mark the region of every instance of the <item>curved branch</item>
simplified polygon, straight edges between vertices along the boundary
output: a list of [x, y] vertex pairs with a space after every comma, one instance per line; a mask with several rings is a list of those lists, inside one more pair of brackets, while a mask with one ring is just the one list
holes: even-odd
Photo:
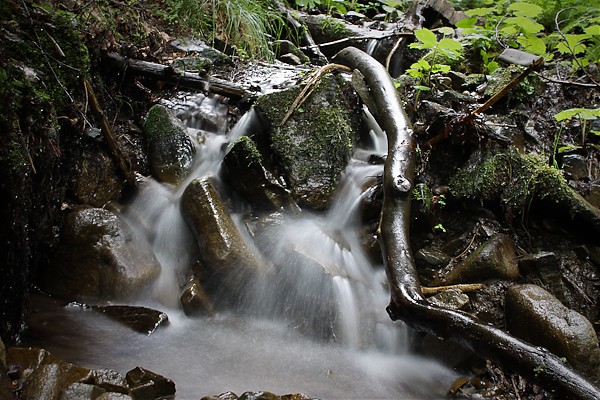
[[545, 349], [535, 346], [514, 337], [500, 329], [481, 322], [472, 316], [463, 312], [450, 310], [430, 304], [423, 298], [413, 257], [410, 250], [409, 233], [411, 190], [414, 177], [415, 141], [408, 119], [401, 105], [392, 82], [384, 67], [365, 53], [355, 48], [346, 48], [338, 53], [333, 60], [361, 72], [370, 88], [378, 109], [376, 118], [386, 132], [388, 139], [388, 152], [384, 172], [384, 201], [380, 225], [380, 238], [391, 294], [391, 301], [387, 309], [392, 320], [401, 319], [412, 328], [451, 340], [518, 373], [540, 382], [550, 389], [561, 393], [565, 398], [578, 399], [600, 399], [600, 391], [556, 356]]

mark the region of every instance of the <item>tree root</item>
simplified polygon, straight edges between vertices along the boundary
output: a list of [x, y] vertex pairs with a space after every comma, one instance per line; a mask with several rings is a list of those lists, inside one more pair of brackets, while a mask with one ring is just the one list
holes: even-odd
[[388, 152], [384, 172], [384, 201], [379, 229], [384, 260], [391, 291], [391, 301], [386, 310], [393, 320], [400, 319], [414, 329], [453, 341], [507, 368], [541, 383], [550, 390], [570, 399], [600, 399], [600, 390], [567, 365], [560, 358], [543, 348], [537, 347], [514, 337], [500, 329], [480, 321], [468, 314], [433, 305], [423, 298], [414, 260], [410, 248], [409, 236], [411, 191], [413, 185], [415, 157], [415, 139], [407, 117], [401, 105], [392, 82], [384, 66], [365, 53], [355, 48], [346, 48], [336, 55], [333, 61], [359, 70], [365, 78], [378, 109], [377, 119], [388, 138]]

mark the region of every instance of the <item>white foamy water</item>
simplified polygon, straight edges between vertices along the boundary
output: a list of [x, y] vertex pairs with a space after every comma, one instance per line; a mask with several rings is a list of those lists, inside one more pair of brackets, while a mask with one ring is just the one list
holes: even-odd
[[344, 174], [333, 203], [327, 213], [282, 216], [283, 222], [264, 229], [255, 237], [256, 245], [278, 270], [276, 275], [249, 288], [240, 288], [239, 297], [249, 300], [238, 312], [222, 310], [213, 318], [187, 318], [178, 307], [179, 290], [197, 250], [192, 237], [179, 212], [179, 199], [187, 184], [196, 177], [217, 176], [228, 142], [257, 128], [255, 116], [250, 112], [231, 130], [227, 129], [226, 107], [211, 98], [199, 97], [177, 107], [196, 139], [196, 158], [193, 173], [180, 185], [173, 187], [147, 180], [135, 201], [123, 212], [122, 217], [150, 242], [162, 269], [160, 278], [141, 304], [167, 312], [172, 323], [149, 336], [135, 333], [90, 310], [73, 307], [48, 310], [48, 317], [57, 322], [44, 338], [44, 346], [60, 357], [87, 367], [115, 369], [124, 373], [139, 365], [170, 378], [177, 383], [177, 399], [194, 399], [231, 390], [239, 394], [251, 390], [264, 390], [279, 394], [298, 393], [325, 399], [433, 399], [442, 398], [456, 375], [441, 364], [410, 354], [409, 332], [403, 324], [391, 322], [385, 311], [389, 296], [385, 287], [385, 276], [382, 266], [372, 264], [362, 248], [359, 232], [359, 205], [368, 188], [367, 183], [382, 172], [382, 166], [366, 162], [368, 154], [385, 152], [385, 139], [381, 130], [373, 127], [369, 149], [359, 149]]

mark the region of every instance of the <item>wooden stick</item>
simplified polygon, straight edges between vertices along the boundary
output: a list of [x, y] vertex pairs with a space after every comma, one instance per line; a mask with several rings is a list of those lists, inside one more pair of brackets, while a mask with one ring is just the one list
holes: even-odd
[[421, 287], [422, 294], [426, 296], [433, 295], [437, 294], [444, 291], [453, 289], [457, 289], [463, 292], [473, 292], [481, 289], [485, 286], [482, 284], [457, 284], [453, 285], [432, 287]]
[[85, 78], [83, 82], [89, 100], [91, 104], [93, 113], [96, 119], [101, 125], [101, 131], [106, 141], [113, 156], [117, 162], [119, 168], [126, 180], [130, 183], [135, 183], [135, 180], [131, 171], [129, 164], [123, 155], [119, 147], [118, 143], [107, 118], [106, 117], [96, 97], [90, 82]]

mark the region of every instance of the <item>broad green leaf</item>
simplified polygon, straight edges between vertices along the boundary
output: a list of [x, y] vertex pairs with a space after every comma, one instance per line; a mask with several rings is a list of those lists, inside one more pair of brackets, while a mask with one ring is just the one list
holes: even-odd
[[589, 35], [600, 35], [600, 25], [593, 25], [586, 27], [584, 30], [585, 33]]
[[508, 36], [511, 36], [516, 34], [517, 32], [517, 28], [513, 25], [509, 25], [504, 27], [499, 31], [502, 33]]
[[497, 8], [495, 7], [486, 7], [482, 8], [476, 8], [469, 10], [466, 11], [466, 14], [470, 17], [484, 16], [483, 17], [493, 14], [497, 14], [498, 12]]
[[449, 27], [442, 27], [437, 30], [445, 36], [451, 35], [454, 33], [454, 29], [453, 29]]
[[600, 108], [595, 109], [581, 108], [572, 108], [570, 109], [564, 110], [553, 116], [559, 122], [565, 120], [569, 120], [573, 118], [573, 117], [577, 117], [581, 119], [589, 120], [593, 120], [600, 116]]
[[546, 53], [546, 46], [544, 40], [532, 34], [520, 36], [516, 39], [522, 47], [529, 52], [538, 55], [542, 55]]
[[449, 72], [451, 68], [449, 65], [441, 64], [434, 64], [432, 68], [432, 73], [439, 73], [437, 72], [447, 73]]
[[510, 26], [511, 25], [520, 28], [521, 31], [528, 33], [536, 33], [540, 32], [544, 30], [544, 26], [526, 17], [522, 16], [518, 16], [514, 17], [506, 18], [505, 23]]
[[430, 30], [426, 28], [422, 28], [415, 31], [414, 33], [417, 39], [423, 43], [426, 47], [427, 48], [434, 48], [437, 43], [437, 38], [435, 34]]
[[499, 63], [495, 61], [492, 61], [488, 63], [487, 62], [486, 67], [487, 69], [490, 74], [494, 72], [495, 70], [499, 68]]
[[517, 2], [509, 5], [508, 9], [513, 11], [514, 15], [519, 16], [528, 17], [532, 18], [540, 15], [543, 10], [540, 6], [533, 4], [525, 2]]
[[439, 41], [438, 47], [439, 49], [448, 51], [457, 55], [461, 54], [463, 49], [461, 43], [453, 39], [448, 38], [444, 38]]
[[466, 18], [462, 20], [457, 22], [456, 25], [458, 28], [465, 29], [471, 29], [475, 27], [478, 18], [474, 17], [472, 18]]

